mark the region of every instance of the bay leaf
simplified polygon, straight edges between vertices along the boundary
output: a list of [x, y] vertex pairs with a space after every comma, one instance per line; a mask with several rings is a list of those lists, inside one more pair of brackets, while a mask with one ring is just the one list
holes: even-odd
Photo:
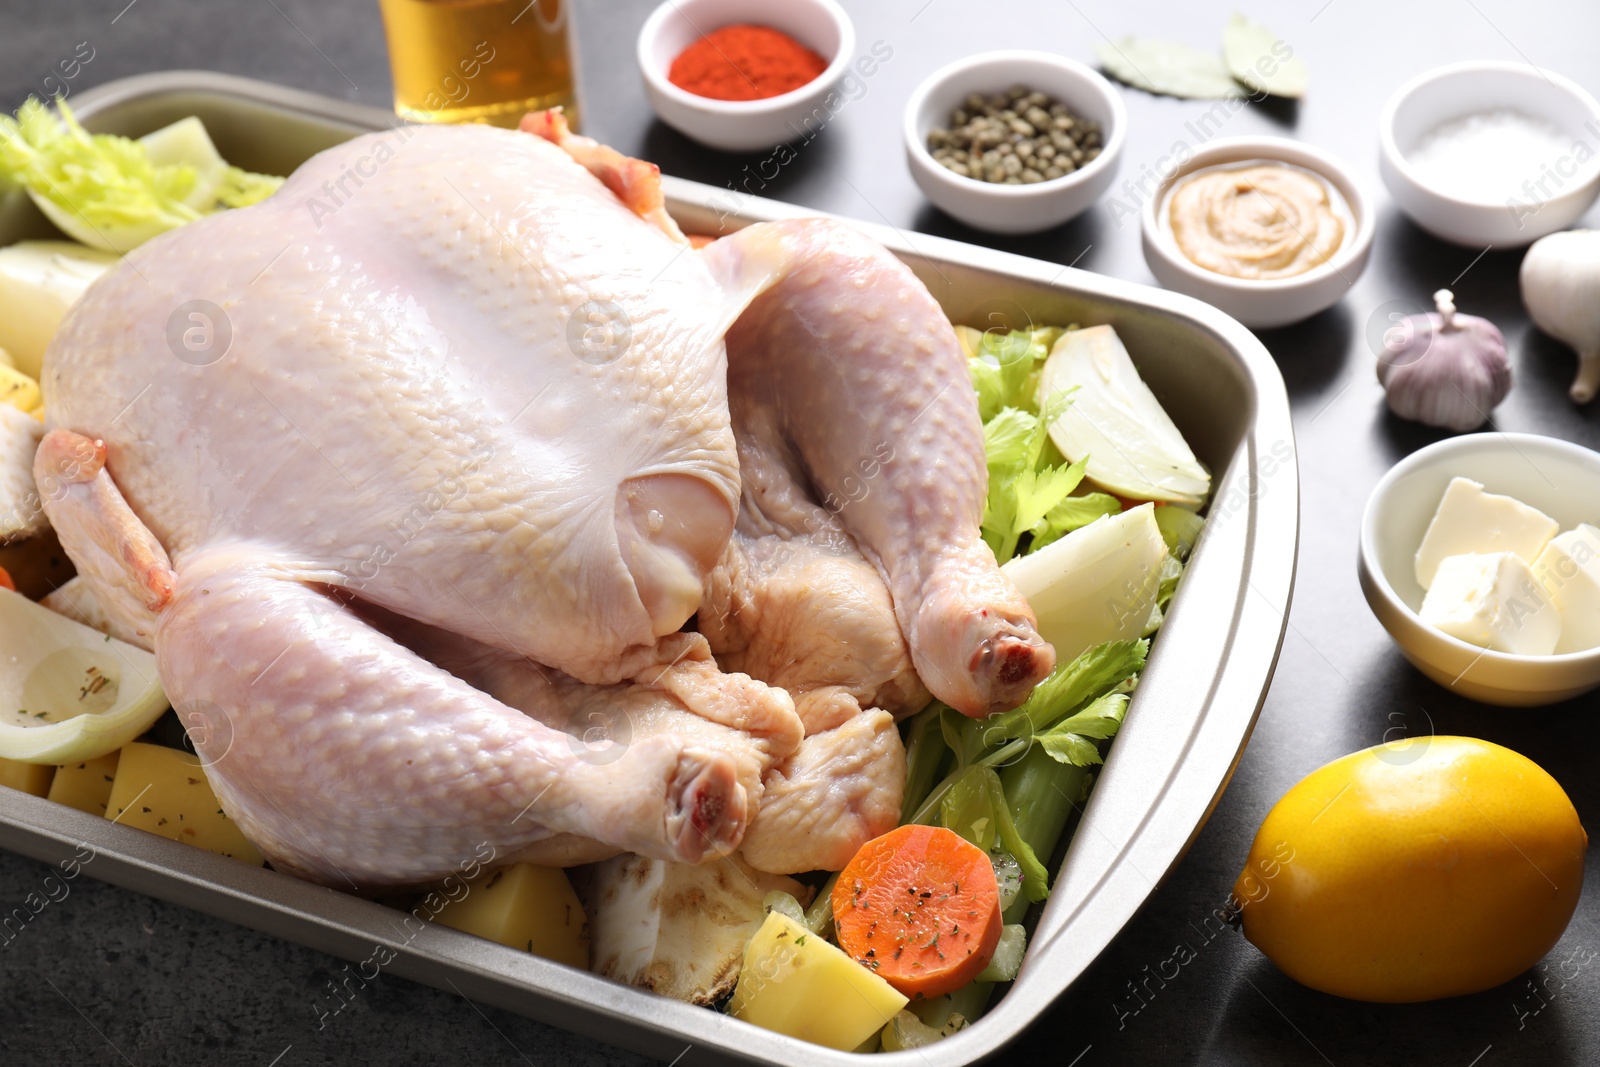
[[1148, 38], [1125, 37], [1112, 42], [1096, 45], [1095, 51], [1103, 69], [1114, 78], [1128, 85], [1154, 93], [1193, 99], [1226, 99], [1245, 95], [1244, 89], [1230, 74], [1220, 58], [1182, 43]]
[[1256, 91], [1279, 97], [1298, 99], [1305, 95], [1310, 75], [1305, 64], [1283, 40], [1266, 27], [1236, 12], [1224, 30], [1223, 50], [1227, 68], [1233, 77]]

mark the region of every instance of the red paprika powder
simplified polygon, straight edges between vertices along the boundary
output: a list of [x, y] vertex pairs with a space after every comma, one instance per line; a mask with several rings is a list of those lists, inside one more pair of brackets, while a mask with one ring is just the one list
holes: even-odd
[[719, 28], [688, 46], [673, 60], [667, 76], [673, 84], [691, 93], [713, 99], [734, 101], [763, 99], [787, 93], [812, 81], [826, 69], [827, 61], [787, 34], [767, 26], [736, 24]]

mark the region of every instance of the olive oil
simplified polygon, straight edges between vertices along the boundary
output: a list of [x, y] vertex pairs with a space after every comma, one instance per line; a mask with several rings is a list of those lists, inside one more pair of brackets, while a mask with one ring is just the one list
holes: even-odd
[[514, 127], [526, 112], [556, 106], [564, 106], [570, 125], [577, 127], [573, 72], [569, 44], [569, 0], [381, 0], [395, 91], [395, 109], [400, 118], [416, 122], [477, 123]]

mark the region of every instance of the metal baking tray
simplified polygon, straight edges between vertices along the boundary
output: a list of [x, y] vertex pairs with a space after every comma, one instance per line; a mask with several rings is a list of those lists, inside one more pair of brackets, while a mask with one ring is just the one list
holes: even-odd
[[[1194, 450], [1217, 474], [1213, 512], [1134, 700], [1065, 858], [1017, 981], [979, 1023], [927, 1049], [887, 1055], [882, 1064], [957, 1065], [994, 1052], [1021, 1032], [1080, 976], [1180, 860], [1227, 784], [1259, 712], [1281, 647], [1295, 570], [1298, 532], [1298, 486], [1290, 411], [1283, 381], [1269, 353], [1246, 328], [1210, 306], [1168, 292], [975, 246], [858, 223], [913, 268], [954, 321], [981, 325], [1043, 323], [1113, 324]], [[661, 1059], [682, 1063], [847, 1064], [861, 1059], [766, 1031], [726, 1016], [644, 992], [434, 924], [404, 923], [401, 911], [261, 868], [254, 868], [31, 796], [0, 790], [0, 846], [50, 863], [67, 859], [81, 842], [96, 852], [83, 869], [95, 877], [355, 961], [373, 958], [379, 946], [394, 954], [390, 972]], [[76, 113], [91, 130], [138, 136], [190, 114], [201, 116], [225, 158], [250, 170], [287, 174], [310, 155], [359, 133], [395, 124], [393, 114], [254, 81], [211, 73], [179, 71], [121, 79], [73, 98]], [[668, 207], [689, 232], [719, 232], [756, 221], [810, 214], [792, 206], [668, 177]], [[0, 242], [50, 231], [29, 205], [14, 197], [0, 207]]]

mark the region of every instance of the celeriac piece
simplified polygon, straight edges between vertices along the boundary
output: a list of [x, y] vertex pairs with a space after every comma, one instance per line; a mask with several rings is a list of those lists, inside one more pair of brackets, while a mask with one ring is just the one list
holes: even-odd
[[1561, 635], [1561, 614], [1536, 583], [1531, 567], [1515, 552], [1452, 555], [1441, 559], [1419, 614], [1423, 621], [1462, 641], [1495, 651], [1524, 655], [1548, 655], [1554, 650]]
[[105, 815], [111, 794], [119, 759], [119, 750], [101, 756], [68, 764], [55, 768], [55, 776], [49, 787], [48, 800], [99, 816]]
[[259, 866], [265, 859], [226, 814], [207, 781], [199, 759], [186, 751], [137, 742], [123, 746], [105, 814], [111, 820]]
[[16, 369], [37, 380], [41, 375], [43, 356], [67, 310], [119, 257], [69, 241], [24, 241], [0, 248], [0, 346], [10, 354]]
[[68, 619], [10, 590], [0, 589], [0, 682], [0, 757], [53, 765], [92, 758], [113, 751], [144, 732], [167, 707], [153, 655]]
[[0, 785], [21, 791], [35, 796], [44, 797], [49, 793], [56, 768], [49, 765], [32, 764], [8, 759], [0, 759]]
[[1462, 476], [1450, 480], [1415, 556], [1415, 577], [1424, 590], [1430, 588], [1441, 560], [1454, 555], [1513, 552], [1526, 564], [1532, 564], [1546, 544], [1559, 531], [1559, 525], [1550, 517], [1510, 496], [1486, 493], [1482, 484]]
[[441, 924], [561, 963], [578, 968], [589, 967], [589, 934], [584, 910], [563, 869], [524, 863], [517, 863], [485, 874], [465, 883], [466, 895], [449, 901], [432, 917]]
[[729, 1014], [769, 1030], [843, 1051], [853, 1050], [884, 1027], [909, 1001], [886, 981], [850, 958], [840, 949], [780, 912], [771, 912], [747, 946], [735, 991], [729, 1006]]
[[1532, 564], [1534, 577], [1548, 594], [1562, 616], [1561, 635], [1554, 651], [1558, 654], [1588, 650], [1600, 646], [1600, 529], [1588, 524], [1579, 524], [1575, 529], [1556, 535]]
[[1113, 516], [1103, 517], [1036, 551], [1010, 560], [1002, 567], [1034, 610], [1040, 635], [1054, 646], [1058, 663], [1068, 663], [1088, 649], [1103, 642], [1134, 639], [1144, 635], [1155, 617], [1167, 545], [1154, 518], [1154, 505], [1146, 503]]
[[1050, 423], [1049, 435], [1068, 461], [1078, 462], [1088, 457], [1086, 477], [1109, 492], [1126, 498], [1200, 504], [1210, 492], [1210, 477], [1140, 375], [1112, 326], [1097, 326], [1064, 333], [1041, 370], [1038, 396], [1041, 410], [1050, 413], [1062, 394], [1070, 394], [1070, 406]]
[[755, 871], [735, 855], [696, 865], [669, 862], [623, 853], [595, 866], [587, 896], [592, 916], [594, 970], [604, 976], [691, 1003], [710, 1004], [727, 994], [735, 985], [748, 942], [766, 919], [766, 895], [777, 891], [808, 902], [811, 891], [791, 878]]

